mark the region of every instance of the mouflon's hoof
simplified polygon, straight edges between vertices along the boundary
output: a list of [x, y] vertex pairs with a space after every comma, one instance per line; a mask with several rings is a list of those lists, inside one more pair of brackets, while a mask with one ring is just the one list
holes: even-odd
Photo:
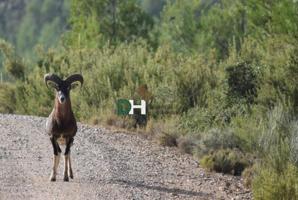
[[65, 182], [69, 182], [69, 178], [66, 176], [65, 175], [64, 180]]

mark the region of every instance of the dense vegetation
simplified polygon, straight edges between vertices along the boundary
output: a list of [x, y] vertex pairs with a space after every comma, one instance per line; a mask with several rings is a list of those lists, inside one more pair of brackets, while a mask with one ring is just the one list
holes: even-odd
[[[239, 1], [227, 0], [174, 0], [170, 1], [142, 0], [119, 1], [115, 0], [72, 0], [69, 5], [62, 1], [40, 1], [30, 0], [26, 5], [26, 10], [19, 14], [24, 16], [18, 29], [14, 26], [10, 26], [10, 19], [1, 17], [8, 30], [14, 30], [18, 34], [7, 35], [0, 33], [10, 44], [2, 40], [0, 44], [7, 81], [0, 84], [0, 112], [28, 114], [47, 116], [52, 107], [53, 92], [46, 89], [43, 83], [43, 74], [50, 72], [55, 72], [64, 77], [75, 72], [81, 72], [86, 80], [83, 89], [72, 92], [74, 110], [81, 121], [93, 123], [104, 123], [134, 130], [136, 124], [135, 117], [120, 117], [115, 114], [115, 101], [119, 98], [142, 98], [150, 101], [148, 123], [141, 130], [153, 135], [162, 145], [177, 146], [183, 151], [194, 155], [202, 166], [210, 170], [238, 175], [243, 174], [248, 187], [252, 187], [254, 199], [298, 199], [298, 87], [297, 83], [298, 77], [298, 2], [291, 0], [278, 1], [254, 0]], [[39, 19], [38, 23], [31, 20]]]

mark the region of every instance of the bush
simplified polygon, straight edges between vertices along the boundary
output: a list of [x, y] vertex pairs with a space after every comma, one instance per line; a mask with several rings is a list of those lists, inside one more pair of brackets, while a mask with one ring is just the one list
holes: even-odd
[[242, 171], [243, 182], [245, 187], [247, 188], [251, 188], [252, 186], [252, 182], [255, 176], [256, 170], [254, 166], [254, 165], [246, 168], [245, 168], [243, 172]]
[[221, 105], [216, 105], [218, 106], [206, 108], [204, 107], [197, 107], [189, 109], [187, 112], [182, 115], [180, 123], [180, 127], [188, 132], [188, 133], [193, 134], [200, 132], [204, 132], [210, 129], [215, 126], [216, 127], [224, 124], [226, 119], [229, 117], [226, 113], [220, 111], [224, 110], [223, 109]]
[[178, 147], [182, 153], [193, 154], [194, 149], [196, 145], [195, 141], [197, 140], [193, 137], [189, 136], [180, 136], [177, 140], [177, 145]]
[[208, 95], [209, 91], [216, 87], [218, 83], [218, 76], [217, 72], [212, 65], [214, 61], [210, 58], [211, 60], [207, 61], [202, 55], [197, 55], [199, 56], [186, 58], [185, 63], [181, 65], [175, 69], [175, 76], [177, 92], [177, 100], [179, 103], [178, 111], [184, 112], [191, 108], [198, 106], [199, 107], [203, 107], [207, 106]]
[[9, 43], [3, 40], [0, 40], [0, 52], [3, 52], [5, 56], [5, 60], [4, 60], [3, 64], [5, 67], [5, 69], [8, 73], [10, 75], [16, 79], [19, 79], [24, 80], [25, 70], [25, 66], [21, 58], [16, 55], [14, 47]]
[[250, 152], [254, 152], [258, 151], [260, 147], [259, 144], [260, 136], [263, 130], [264, 130], [263, 126], [266, 120], [266, 115], [267, 109], [263, 107], [258, 105], [255, 105], [251, 107], [250, 111], [245, 113], [241, 115], [240, 114], [232, 118], [231, 121], [230, 126], [231, 128], [239, 139], [239, 146], [243, 151]]
[[0, 113], [11, 113], [15, 112], [16, 108], [15, 106], [16, 100], [14, 88], [12, 85], [3, 83], [5, 84], [0, 84]]
[[226, 149], [227, 150], [221, 149], [203, 157], [200, 161], [201, 166], [211, 171], [213, 171], [225, 173], [229, 173], [235, 175], [241, 175], [242, 171], [247, 167], [249, 163], [246, 159], [244, 154], [239, 151], [236, 150]]
[[286, 36], [279, 35], [281, 36], [275, 36], [264, 41], [265, 51], [264, 51], [260, 61], [260, 67], [262, 74], [262, 78], [260, 81], [260, 86], [258, 92], [258, 96], [256, 100], [258, 103], [268, 108], [273, 109], [276, 105], [286, 103], [293, 103], [298, 99], [295, 96], [295, 86], [297, 74], [295, 59], [297, 52], [295, 52], [295, 46], [298, 46], [291, 39]]
[[261, 167], [258, 171], [257, 175], [253, 181], [252, 187], [253, 189], [253, 195], [254, 199], [259, 200], [293, 200], [298, 199], [298, 171], [297, 167], [289, 163], [286, 163], [286, 167], [279, 171], [278, 171], [267, 165]]
[[232, 130], [226, 129], [222, 129], [224, 130], [214, 128], [212, 129], [211, 129], [205, 133], [200, 134], [200, 139], [199, 139], [195, 148], [195, 153], [197, 157], [200, 157], [204, 155], [215, 151], [221, 149], [228, 149], [239, 148], [240, 141], [238, 137], [236, 136]]
[[220, 87], [220, 88], [213, 90], [207, 92], [206, 102], [207, 106], [197, 106], [193, 108], [190, 108], [187, 112], [183, 113], [181, 119], [180, 123], [180, 127], [187, 131], [185, 132], [192, 133], [205, 132], [213, 128], [218, 128], [223, 129], [231, 126], [231, 123], [235, 117], [241, 116], [245, 116], [250, 114], [250, 108], [244, 100], [239, 100], [232, 104], [228, 100], [226, 93], [226, 87]]
[[291, 153], [290, 141], [293, 134], [291, 131], [291, 124], [296, 122], [293, 117], [287, 109], [282, 106], [278, 106], [268, 113], [267, 120], [263, 124], [263, 131], [259, 139], [259, 152], [262, 157], [267, 159], [267, 160], [274, 169], [281, 171], [285, 168], [286, 163], [290, 162], [291, 158]]
[[290, 109], [281, 105], [279, 105], [269, 112], [267, 119], [263, 124], [264, 125], [262, 134], [260, 138], [259, 146], [260, 144], [259, 152], [263, 159], [261, 163], [260, 167], [256, 168], [256, 173], [252, 184], [253, 194], [254, 198], [263, 200], [276, 199], [298, 199], [298, 172], [296, 158], [297, 158], [296, 151], [296, 145], [295, 141], [297, 136], [297, 122]]
[[174, 147], [172, 146], [177, 146], [177, 135], [172, 134], [168, 133], [161, 133], [159, 134], [158, 134], [157, 138], [160, 145], [165, 146]]
[[24, 64], [20, 61], [16, 59], [12, 60], [8, 60], [4, 63], [6, 71], [13, 77], [17, 79], [24, 79], [24, 74], [25, 68]]
[[163, 146], [169, 146], [171, 147], [176, 146], [178, 145], [177, 140], [179, 135], [181, 135], [176, 128], [177, 120], [180, 120], [176, 117], [172, 117], [168, 119], [163, 121], [161, 120], [155, 124], [151, 131], [153, 136], [157, 142], [158, 143]]
[[258, 79], [256, 69], [256, 67], [253, 67], [251, 63], [247, 62], [240, 62], [235, 65], [227, 67], [226, 72], [227, 72], [228, 90], [228, 96], [230, 100], [235, 101], [239, 101], [239, 99], [245, 99], [247, 103], [253, 103], [255, 98], [257, 95], [258, 83]]

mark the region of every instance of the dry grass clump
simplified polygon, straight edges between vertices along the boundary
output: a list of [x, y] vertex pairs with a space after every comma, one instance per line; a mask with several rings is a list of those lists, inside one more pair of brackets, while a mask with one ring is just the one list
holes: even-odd
[[160, 133], [159, 135], [158, 133], [157, 140], [158, 138], [158, 143], [163, 146], [167, 146], [172, 147], [177, 146], [177, 137], [178, 139], [177, 135], [173, 134], [165, 133]]
[[250, 167], [245, 168], [242, 174], [244, 186], [248, 188], [251, 188], [253, 179], [255, 175], [256, 171], [255, 167], [254, 166], [250, 166]]
[[193, 154], [194, 149], [196, 145], [195, 140], [193, 137], [189, 136], [182, 136], [177, 139], [177, 144], [179, 149], [182, 153]]
[[135, 128], [135, 123], [134, 119], [131, 118], [127, 116], [128, 117], [124, 117], [118, 116], [114, 114], [111, 115], [105, 118], [105, 124], [109, 126], [113, 126], [118, 128], [122, 128], [126, 129], [131, 130]]
[[239, 151], [230, 149], [222, 149], [209, 154], [204, 156], [200, 161], [201, 166], [211, 171], [226, 173], [232, 174], [235, 175], [241, 175], [243, 171], [249, 164], [249, 163], [244, 154]]
[[178, 131], [177, 126], [178, 122], [178, 118], [174, 117], [172, 117], [165, 121], [161, 120], [157, 121], [156, 122], [151, 124], [151, 122], [149, 123], [150, 127], [148, 127], [148, 130], [153, 137], [155, 141], [159, 144], [163, 146], [168, 146], [172, 147], [174, 146], [178, 146], [178, 136], [182, 134], [179, 134]]

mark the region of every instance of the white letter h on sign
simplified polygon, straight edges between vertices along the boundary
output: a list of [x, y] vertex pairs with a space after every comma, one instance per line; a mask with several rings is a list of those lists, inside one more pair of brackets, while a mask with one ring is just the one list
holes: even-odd
[[141, 100], [141, 105], [134, 105], [134, 100], [129, 100], [129, 101], [131, 105], [131, 110], [129, 112], [130, 115], [134, 114], [134, 109], [141, 109], [141, 113], [142, 115], [146, 115], [146, 102], [143, 100]]

